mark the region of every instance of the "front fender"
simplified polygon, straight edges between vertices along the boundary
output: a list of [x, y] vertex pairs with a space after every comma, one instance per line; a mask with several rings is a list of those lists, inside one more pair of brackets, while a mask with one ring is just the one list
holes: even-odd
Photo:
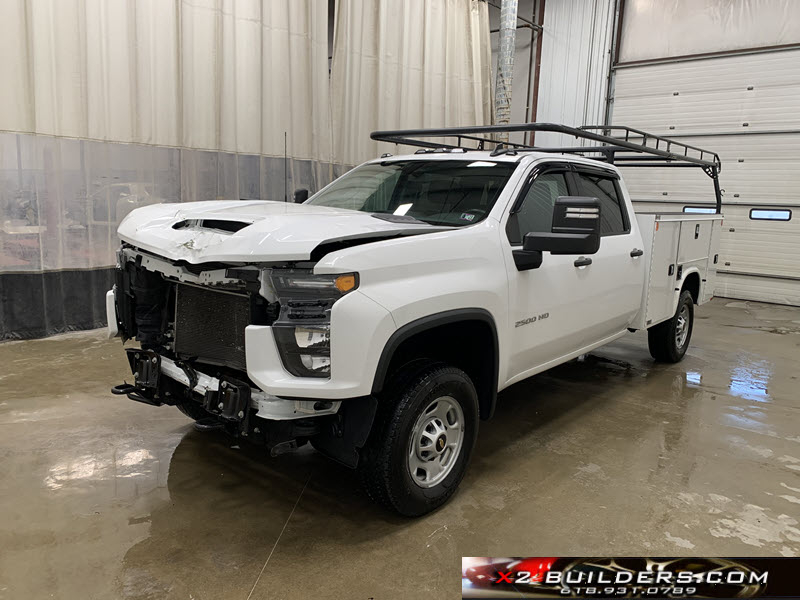
[[393, 318], [387, 310], [356, 289], [334, 304], [331, 317], [331, 378], [295, 377], [284, 369], [272, 329], [268, 326], [247, 326], [246, 331], [246, 358], [248, 375], [259, 388], [275, 396], [336, 400], [370, 395], [374, 373], [383, 348], [396, 329]]

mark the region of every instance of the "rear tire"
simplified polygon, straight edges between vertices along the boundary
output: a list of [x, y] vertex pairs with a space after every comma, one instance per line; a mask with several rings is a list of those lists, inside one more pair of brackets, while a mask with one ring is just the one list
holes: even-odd
[[678, 363], [683, 358], [688, 348], [693, 330], [694, 306], [691, 294], [688, 290], [684, 290], [680, 296], [676, 311], [672, 318], [649, 329], [648, 334], [648, 344], [651, 355], [658, 362]]
[[464, 476], [477, 434], [478, 422], [478, 398], [472, 381], [462, 370], [439, 363], [417, 363], [402, 370], [388, 381], [384, 392], [379, 399], [378, 413], [367, 443], [362, 452], [358, 469], [360, 479], [371, 499], [405, 516], [419, 516], [432, 511], [446, 502], [453, 494]]

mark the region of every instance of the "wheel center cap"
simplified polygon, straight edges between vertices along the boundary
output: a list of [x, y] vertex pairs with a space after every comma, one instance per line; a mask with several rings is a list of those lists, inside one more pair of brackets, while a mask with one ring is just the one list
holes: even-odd
[[441, 453], [444, 449], [446, 445], [446, 436], [444, 435], [440, 435], [437, 439], [435, 443], [436, 450]]

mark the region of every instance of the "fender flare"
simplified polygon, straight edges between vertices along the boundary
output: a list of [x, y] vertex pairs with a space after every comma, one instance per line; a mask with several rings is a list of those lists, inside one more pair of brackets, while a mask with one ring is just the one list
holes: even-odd
[[[395, 353], [403, 342], [418, 334], [439, 326], [465, 321], [478, 321], [486, 323], [490, 329], [493, 341], [493, 362], [489, 379], [490, 389], [486, 390], [478, 390], [480, 406], [480, 417], [485, 420], [491, 418], [494, 412], [497, 397], [499, 370], [499, 344], [496, 324], [494, 318], [490, 312], [481, 308], [464, 308], [445, 311], [425, 316], [410, 322], [397, 329], [390, 337], [384, 346], [376, 368], [371, 392], [376, 395], [382, 391], [388, 374], [388, 368]], [[484, 398], [480, 397], [483, 391]]]

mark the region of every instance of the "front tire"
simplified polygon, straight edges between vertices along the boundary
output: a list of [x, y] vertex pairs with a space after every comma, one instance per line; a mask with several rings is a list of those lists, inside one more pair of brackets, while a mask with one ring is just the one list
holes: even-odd
[[691, 293], [685, 289], [680, 296], [676, 311], [672, 318], [649, 329], [648, 334], [648, 344], [651, 355], [658, 362], [678, 363], [683, 358], [688, 348], [693, 330], [694, 312], [694, 305]]
[[379, 400], [379, 406], [373, 430], [361, 456], [359, 475], [368, 494], [372, 499], [404, 516], [419, 516], [432, 511], [443, 504], [452, 496], [463, 477], [477, 436], [478, 420], [478, 398], [472, 381], [462, 370], [442, 364], [416, 364], [400, 372], [387, 383], [386, 391]]

